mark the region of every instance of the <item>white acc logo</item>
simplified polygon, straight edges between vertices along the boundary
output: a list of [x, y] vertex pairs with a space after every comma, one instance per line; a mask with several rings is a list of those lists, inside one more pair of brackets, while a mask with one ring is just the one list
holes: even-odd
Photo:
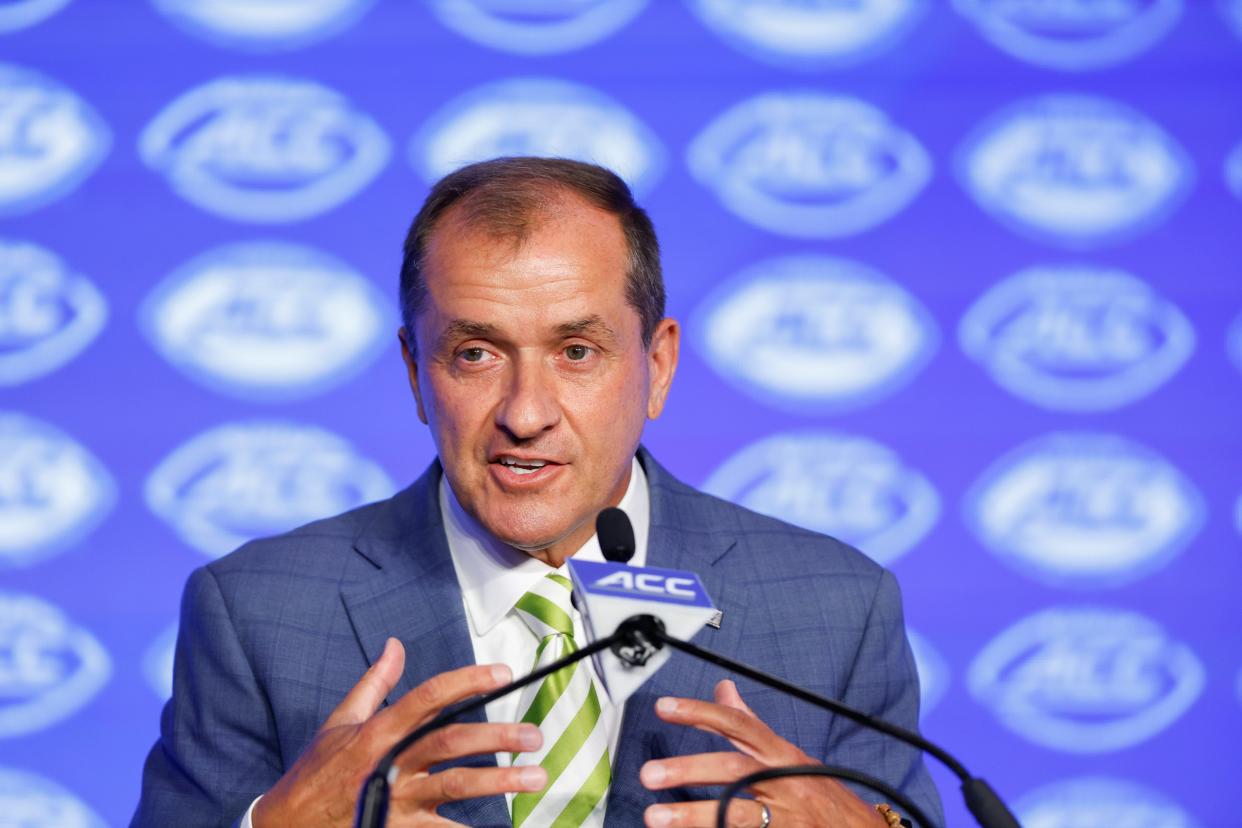
[[916, 666], [920, 684], [920, 717], [925, 717], [940, 701], [947, 691], [950, 680], [950, 673], [947, 663], [927, 638], [911, 628], [907, 627], [907, 636]]
[[1001, 458], [981, 479], [967, 497], [967, 519], [982, 542], [1003, 560], [1056, 585], [1096, 587], [1123, 584], [1148, 574], [1174, 558], [1197, 532], [1203, 520], [1203, 504], [1195, 488], [1179, 471], [1153, 452], [1115, 436], [1089, 433], [1053, 434], [1032, 442]]
[[1107, 777], [1088, 776], [1071, 779], [1045, 786], [1022, 797], [1014, 806], [1014, 811], [1023, 828], [1159, 828], [1197, 828], [1198, 823], [1174, 802], [1158, 792], [1128, 781]]
[[59, 609], [33, 596], [0, 591], [0, 737], [11, 737], [40, 730], [68, 717], [88, 702], [107, 681], [111, 673], [110, 659], [102, 647], [87, 630], [74, 626]]
[[17, 384], [51, 372], [73, 358], [91, 342], [103, 327], [107, 316], [107, 304], [90, 280], [69, 271], [61, 260], [49, 251], [30, 243], [0, 239], [0, 386]]
[[1238, 198], [1242, 200], [1242, 141], [1230, 152], [1225, 165], [1225, 179], [1232, 191]]
[[168, 360], [208, 386], [231, 394], [260, 399], [281, 399], [312, 394], [339, 383], [361, 370], [379, 351], [398, 324], [396, 311], [371, 283], [339, 260], [311, 248], [273, 242], [228, 245], [201, 255], [172, 274], [148, 298], [141, 314], [148, 337]]
[[664, 152], [654, 133], [614, 100], [588, 87], [552, 79], [518, 78], [485, 85], [452, 101], [429, 120], [410, 144], [411, 163], [431, 182], [468, 163], [508, 155], [553, 156], [600, 164], [614, 170], [638, 193], [649, 190], [664, 169]]
[[352, 25], [373, 4], [374, 0], [152, 0], [156, 8], [176, 23], [192, 33], [222, 45], [262, 51], [300, 47], [329, 37]]
[[990, 708], [1005, 725], [1034, 743], [1071, 753], [1098, 753], [1136, 745], [1166, 728], [1182, 715], [1198, 697], [1205, 683], [1205, 672], [1197, 657], [1184, 645], [1169, 638], [1156, 622], [1136, 613], [1100, 608], [1051, 608], [1025, 618], [998, 635], [980, 653], [969, 667], [968, 682], [973, 697]]
[[1147, 229], [1169, 214], [1189, 188], [1194, 174], [1188, 157], [1158, 126], [1134, 111], [1110, 100], [1082, 96], [1060, 95], [1039, 98], [1010, 106], [988, 120], [966, 144], [959, 158], [959, 170], [964, 186], [984, 209], [1016, 229], [1065, 245], [1081, 246], [1115, 240]]
[[345, 202], [369, 183], [387, 162], [391, 150], [387, 136], [368, 116], [352, 108], [340, 94], [312, 82], [267, 76], [237, 76], [218, 79], [189, 91], [168, 105], [142, 132], [139, 149], [145, 164], [164, 175], [177, 192], [198, 206], [229, 218], [259, 222], [290, 222], [316, 215]]
[[713, 190], [726, 207], [744, 219], [774, 233], [803, 238], [830, 238], [862, 232], [890, 218], [910, 203], [931, 176], [931, 160], [915, 138], [894, 126], [882, 112], [860, 100], [801, 91], [766, 94], [741, 102], [719, 116], [694, 139], [688, 151], [688, 166], [699, 182]]
[[1238, 35], [1242, 38], [1242, 0], [1220, 0], [1220, 7], [1222, 13]]
[[394, 486], [380, 466], [358, 455], [344, 439], [316, 427], [276, 422], [250, 422], [220, 426], [192, 438], [163, 460], [146, 481], [146, 501], [153, 512], [168, 521], [186, 542], [212, 557], [222, 555], [254, 537], [276, 534], [393, 494]]
[[939, 517], [939, 498], [929, 482], [918, 472], [904, 465], [892, 451], [870, 440], [829, 432], [775, 434], [745, 448], [726, 461], [705, 481], [704, 490], [750, 509], [822, 533], [832, 535], [855, 546], [880, 563], [889, 564], [919, 542]]
[[497, 49], [520, 54], [533, 55], [566, 52], [590, 45], [606, 38], [625, 25], [645, 8], [649, 0], [512, 0], [431, 0], [431, 8], [445, 25], [476, 42]]
[[0, 828], [106, 828], [106, 823], [82, 801], [60, 785], [48, 779], [20, 770], [0, 767]]
[[1028, 62], [1061, 70], [1085, 70], [1119, 63], [1144, 51], [1170, 31], [1178, 21], [1182, 12], [1183, 0], [1125, 0], [1121, 2], [1101, 2], [1091, 0], [954, 0], [958, 10], [975, 21], [981, 32], [1001, 49]]
[[1053, 410], [1099, 410], [1119, 407], [1148, 395], [1179, 370], [1195, 349], [1195, 332], [1184, 315], [1143, 282], [1124, 272], [1083, 265], [1031, 267], [990, 288], [963, 317], [959, 331], [961, 346], [968, 355], [984, 364], [997, 382], [1024, 399]]
[[13, 31], [34, 25], [58, 11], [68, 4], [71, 0], [9, 0], [5, 2], [0, 2], [0, 33]]
[[932, 318], [914, 298], [892, 280], [860, 264], [823, 256], [805, 255], [773, 259], [749, 267], [711, 296], [697, 313], [697, 345], [716, 371], [743, 390], [766, 402], [772, 402], [796, 409], [840, 409], [869, 403], [894, 391], [920, 370], [936, 350], [938, 337]]
[[1234, 320], [1229, 329], [1228, 334], [1227, 348], [1236, 368], [1242, 372], [1242, 314], [1239, 314]]
[[927, 0], [860, 0], [848, 3], [828, 0], [689, 0], [689, 5], [704, 22], [737, 48], [760, 59], [801, 68], [847, 65], [869, 58], [891, 47], [911, 29], [925, 10]]
[[104, 468], [86, 449], [58, 430], [44, 423], [14, 413], [0, 413], [0, 565], [29, 565], [63, 549], [90, 531], [111, 508], [115, 495], [114, 485]]
[[69, 193], [101, 162], [110, 147], [111, 139], [107, 126], [85, 102], [57, 83], [33, 72], [15, 66], [0, 64], [0, 216], [28, 211]]
[[143, 658], [142, 669], [149, 686], [163, 700], [171, 697], [173, 689], [174, 668], [176, 640], [179, 626], [175, 623], [162, 632], [149, 646]]

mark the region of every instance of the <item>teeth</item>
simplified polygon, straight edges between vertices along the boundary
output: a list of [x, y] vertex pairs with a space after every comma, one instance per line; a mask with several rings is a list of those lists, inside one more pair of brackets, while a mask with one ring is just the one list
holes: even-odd
[[547, 465], [547, 461], [538, 460], [520, 461], [511, 457], [501, 457], [499, 462], [519, 474], [530, 474]]

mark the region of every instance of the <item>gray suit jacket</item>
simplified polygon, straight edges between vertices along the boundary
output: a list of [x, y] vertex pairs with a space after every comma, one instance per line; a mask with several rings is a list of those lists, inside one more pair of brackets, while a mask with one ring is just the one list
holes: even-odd
[[[174, 693], [161, 718], [161, 736], [148, 756], [134, 826], [229, 826], [294, 763], [326, 718], [380, 652], [388, 635], [401, 639], [407, 652], [406, 672], [388, 701], [395, 700], [430, 676], [474, 662], [467, 623], [441, 520], [437, 494], [439, 463], [394, 498], [253, 543], [192, 573], [185, 591], [175, 664]], [[703, 628], [695, 642], [909, 728], [917, 728], [918, 684], [904, 629], [898, 588], [892, 575], [850, 547], [832, 539], [764, 517], [685, 487], [640, 449], [652, 496], [648, 564], [697, 572], [723, 614], [722, 629]], [[643, 809], [654, 802], [703, 797], [706, 791], [649, 792], [638, 782], [639, 767], [649, 759], [730, 748], [718, 737], [662, 723], [654, 716], [653, 703], [663, 694], [710, 699], [715, 682], [727, 676], [719, 669], [676, 653], [667, 665], [627, 702], [607, 808], [608, 825], [641, 826]], [[814, 757], [867, 772], [896, 786], [942, 823], [939, 799], [917, 751], [745, 680], [738, 682], [743, 696], [763, 721]], [[442, 806], [440, 814], [468, 825], [509, 826], [502, 796]], [[470, 758], [460, 764], [493, 764], [491, 756]]]

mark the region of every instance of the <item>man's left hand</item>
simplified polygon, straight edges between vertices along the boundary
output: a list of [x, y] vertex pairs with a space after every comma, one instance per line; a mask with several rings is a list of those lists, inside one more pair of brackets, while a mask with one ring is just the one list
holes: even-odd
[[[777, 735], [745, 705], [733, 681], [724, 680], [715, 685], [715, 703], [685, 698], [661, 698], [656, 705], [657, 715], [666, 722], [686, 725], [727, 738], [738, 752], [707, 753], [646, 762], [639, 778], [648, 789], [659, 790], [685, 786], [724, 785], [767, 767], [819, 764], [794, 745]], [[763, 823], [761, 801], [770, 810], [772, 828], [798, 828], [802, 826], [840, 826], [844, 828], [883, 828], [885, 821], [873, 808], [836, 780], [825, 777], [795, 777], [767, 782], [754, 787], [758, 801], [735, 800], [729, 809], [729, 825], [738, 828], [755, 828]], [[652, 828], [678, 827], [715, 828], [718, 803], [713, 800], [652, 805], [645, 811], [645, 823]]]

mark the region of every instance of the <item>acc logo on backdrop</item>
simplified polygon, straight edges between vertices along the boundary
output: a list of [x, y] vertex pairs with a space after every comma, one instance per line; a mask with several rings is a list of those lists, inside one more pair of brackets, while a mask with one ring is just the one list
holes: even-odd
[[966, 143], [958, 159], [958, 172], [964, 186], [984, 210], [1017, 230], [1064, 245], [1084, 246], [1132, 236], [1153, 226], [1171, 212], [1189, 190], [1194, 174], [1189, 157], [1160, 127], [1136, 111], [1108, 99], [1075, 95], [1051, 95], [1012, 104], [987, 120]]
[[1046, 785], [1022, 797], [1014, 806], [1014, 812], [1023, 828], [1119, 828], [1126, 825], [1135, 828], [1198, 828], [1199, 823], [1178, 805], [1162, 793], [1126, 780], [1100, 776], [1083, 776]]
[[1004, 51], [1030, 63], [1062, 70], [1087, 70], [1120, 63], [1141, 53], [1167, 34], [1177, 23], [1182, 12], [1183, 0], [1132, 0], [1100, 3], [1095, 0], [1059, 0], [954, 0], [957, 9], [975, 22], [982, 34]]
[[559, 80], [540, 78], [514, 78], [478, 87], [449, 103], [429, 120], [410, 143], [411, 164], [430, 182], [468, 163], [505, 155], [553, 156], [603, 164], [616, 172], [638, 193], [649, 191], [663, 170], [665, 153], [654, 133], [616, 101], [591, 88]]
[[[1232, 151], [1227, 158], [1225, 168], [1225, 179], [1232, 191], [1238, 198], [1242, 200], [1242, 141]], [[1242, 2], [1239, 7], [1242, 8]]]
[[904, 464], [892, 450], [868, 439], [828, 431], [776, 434], [747, 446], [724, 462], [704, 483], [703, 490], [750, 509], [822, 533], [829, 534], [855, 546], [882, 564], [889, 564], [919, 542], [936, 522], [940, 510], [939, 495], [922, 474]]
[[525, 0], [517, 4], [511, 0], [431, 0], [430, 8], [445, 25], [473, 41], [499, 50], [526, 55], [535, 55], [565, 52], [585, 47], [606, 38], [624, 26], [645, 8], [649, 0]]
[[296, 48], [330, 37], [355, 23], [375, 0], [151, 0], [157, 9], [180, 27], [200, 37], [222, 45], [260, 51]]
[[712, 294], [696, 312], [696, 345], [714, 369], [730, 382], [760, 400], [800, 410], [840, 409], [869, 403], [896, 390], [921, 369], [938, 347], [938, 334], [930, 314], [896, 282], [858, 263], [824, 256], [802, 255], [771, 259], [748, 267]]
[[10, 737], [38, 731], [70, 716], [87, 703], [109, 679], [111, 671], [110, 657], [90, 632], [72, 624], [58, 608], [34, 596], [0, 591], [0, 737]]
[[741, 51], [765, 61], [802, 68], [815, 68], [850, 64], [872, 57], [888, 49], [911, 30], [926, 9], [926, 0], [865, 0], [849, 3], [797, 0], [689, 0], [690, 7], [704, 23]]
[[1092, 587], [1120, 585], [1153, 572], [1181, 552], [1203, 523], [1204, 509], [1199, 493], [1179, 471], [1154, 452], [1116, 436], [1091, 433], [1055, 433], [1030, 442], [998, 460], [973, 487], [966, 500], [967, 522], [985, 545], [1003, 561], [1055, 585]]
[[1159, 733], [1179, 718], [1198, 697], [1206, 681], [1203, 665], [1187, 646], [1168, 637], [1157, 623], [1137, 613], [1105, 608], [1050, 608], [1027, 617], [998, 634], [979, 654], [968, 669], [968, 685], [973, 696], [992, 711], [1004, 725], [1034, 743], [1069, 753], [1099, 753], [1135, 745]]
[[0, 386], [17, 384], [50, 373], [76, 356], [94, 339], [104, 325], [107, 317], [107, 305], [102, 295], [88, 279], [68, 270], [62, 260], [48, 250], [27, 242], [0, 239]]
[[255, 421], [217, 426], [189, 440], [166, 457], [146, 480], [145, 494], [149, 509], [172, 525], [184, 541], [210, 556], [221, 556], [252, 538], [276, 534], [393, 494], [394, 485], [378, 464], [358, 455], [347, 441], [323, 429], [294, 423]]
[[691, 142], [686, 160], [695, 179], [715, 193], [725, 207], [744, 219], [773, 233], [802, 238], [831, 238], [859, 233], [883, 222], [906, 207], [928, 182], [932, 167], [929, 156], [915, 138], [895, 126], [882, 111], [858, 99], [829, 96], [811, 90], [764, 94], [741, 102], [720, 115]]
[[199, 256], [170, 275], [145, 301], [141, 315], [145, 332], [164, 357], [192, 377], [217, 390], [247, 398], [278, 399], [309, 395], [337, 384], [361, 371], [389, 340], [398, 323], [395, 308], [368, 280], [334, 257], [303, 246], [274, 242], [256, 242], [223, 246]]
[[164, 108], [143, 131], [138, 144], [142, 158], [152, 170], [162, 173], [176, 192], [201, 208], [237, 220], [257, 222], [291, 222], [317, 215], [341, 204], [365, 187], [389, 161], [390, 141], [377, 124], [335, 91], [308, 81], [270, 76], [233, 76], [214, 80], [183, 94]]
[[1179, 370], [1195, 349], [1195, 332], [1179, 308], [1158, 296], [1147, 284], [1122, 271], [1084, 265], [1046, 265], [1025, 269], [989, 289], [964, 315], [958, 332], [962, 350], [985, 366], [998, 383], [1021, 398], [1053, 410], [1102, 410], [1128, 404], [1152, 392]]
[[142, 670], [149, 686], [162, 699], [168, 699], [172, 695], [176, 638], [178, 633], [178, 624], [174, 623], [161, 633], [149, 646], [142, 659]]
[[0, 216], [29, 211], [70, 193], [96, 168], [110, 149], [111, 137], [107, 126], [87, 103], [56, 82], [34, 72], [11, 65], [0, 64]]
[[85, 448], [54, 427], [20, 414], [0, 412], [0, 565], [28, 565], [53, 555], [87, 534], [108, 513], [115, 499], [115, 487], [106, 470]]
[[49, 779], [16, 769], [0, 767], [0, 824], [8, 828], [106, 828], [106, 823], [88, 806], [68, 790]]
[[68, 4], [71, 0], [8, 0], [0, 3], [0, 33], [4, 33], [14, 31], [35, 25], [55, 13]]
[[1222, 13], [1238, 35], [1242, 38], [1242, 0], [1220, 0], [1220, 7]]
[[947, 691], [950, 681], [950, 673], [947, 663], [926, 637], [907, 626], [907, 636], [915, 662], [920, 684], [920, 717], [925, 717], [940, 701]]
[[1242, 314], [1239, 314], [1230, 326], [1227, 336], [1227, 348], [1230, 356], [1238, 370], [1242, 372]]

